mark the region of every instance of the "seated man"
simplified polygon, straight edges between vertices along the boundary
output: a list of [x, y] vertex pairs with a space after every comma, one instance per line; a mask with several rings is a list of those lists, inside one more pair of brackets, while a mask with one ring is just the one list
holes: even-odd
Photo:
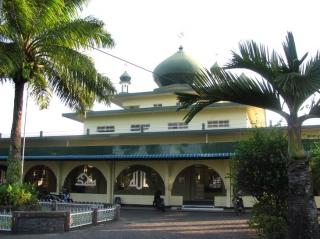
[[157, 207], [160, 203], [161, 202], [161, 198], [162, 192], [159, 190], [157, 190], [154, 195], [153, 206], [153, 207]]

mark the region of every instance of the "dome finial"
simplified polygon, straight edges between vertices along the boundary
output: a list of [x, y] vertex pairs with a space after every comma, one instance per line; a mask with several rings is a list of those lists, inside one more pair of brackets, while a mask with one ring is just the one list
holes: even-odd
[[128, 74], [126, 70], [120, 77], [120, 81], [121, 89], [122, 93], [128, 93], [129, 89], [128, 88], [131, 83], [131, 78], [129, 74]]

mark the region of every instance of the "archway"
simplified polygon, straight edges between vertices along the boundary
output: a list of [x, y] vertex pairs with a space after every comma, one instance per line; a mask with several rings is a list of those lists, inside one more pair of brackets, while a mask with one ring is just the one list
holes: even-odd
[[153, 195], [158, 189], [163, 193], [165, 192], [165, 188], [164, 183], [159, 173], [150, 167], [142, 165], [134, 165], [127, 168], [121, 171], [116, 180], [114, 190], [114, 194], [131, 195]]
[[82, 165], [76, 167], [70, 171], [64, 182], [64, 183], [63, 187], [67, 189], [70, 193], [84, 193], [105, 194], [107, 191], [107, 183], [105, 178], [99, 169], [91, 165]]
[[190, 202], [214, 202], [214, 196], [219, 196], [226, 195], [225, 187], [222, 179], [218, 173], [215, 170], [204, 165], [199, 165], [190, 166], [182, 170], [177, 176], [174, 181], [172, 191], [172, 195], [179, 196], [183, 196], [184, 204]]
[[28, 182], [35, 186], [39, 191], [50, 192], [56, 192], [57, 188], [57, 180], [55, 175], [50, 168], [44, 165], [36, 165], [27, 171], [27, 172], [24, 179], [25, 182]]

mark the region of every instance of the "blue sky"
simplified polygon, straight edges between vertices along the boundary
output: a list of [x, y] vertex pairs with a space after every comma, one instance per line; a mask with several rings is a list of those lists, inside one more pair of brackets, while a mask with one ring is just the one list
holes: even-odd
[[[82, 16], [92, 15], [104, 21], [108, 30], [112, 35], [116, 43], [114, 49], [104, 49], [110, 53], [116, 55], [150, 70], [154, 69], [160, 62], [177, 51], [182, 43], [186, 52], [191, 55], [207, 68], [217, 62], [222, 65], [227, 62], [231, 50], [236, 50], [239, 42], [253, 39], [281, 52], [281, 44], [285, 39], [286, 31], [293, 31], [300, 56], [306, 52], [313, 56], [320, 47], [320, 36], [318, 12], [320, 2], [313, 0], [302, 1], [292, 0], [271, 0], [267, 1], [257, 0], [226, 0], [222, 1], [202, 0], [195, 1], [191, 0], [138, 0], [134, 1], [126, 0], [91, 0], [89, 4], [83, 11]], [[58, 102], [54, 97], [48, 110], [39, 111], [30, 98], [28, 109], [26, 134], [35, 135], [41, 130], [55, 134], [82, 132], [82, 125], [68, 119], [63, 118], [60, 114], [71, 111]], [[117, 88], [120, 76], [125, 69], [132, 77], [131, 92], [151, 90], [156, 87], [151, 74], [140, 69], [98, 52], [92, 51], [87, 53], [94, 58], [98, 70], [110, 77]], [[7, 83], [0, 86], [1, 99], [0, 104], [1, 115], [0, 120], [0, 133], [6, 134], [10, 132], [12, 116], [13, 86]], [[96, 105], [94, 109], [99, 110], [106, 110], [111, 108], [103, 105]], [[280, 119], [273, 114], [267, 118], [276, 121]]]

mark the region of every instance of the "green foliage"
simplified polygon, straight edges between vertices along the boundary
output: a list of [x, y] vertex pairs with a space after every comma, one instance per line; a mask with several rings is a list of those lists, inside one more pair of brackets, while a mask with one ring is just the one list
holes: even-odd
[[28, 84], [29, 94], [34, 99], [41, 109], [47, 108], [53, 94], [57, 95], [65, 105], [83, 114], [93, 106], [94, 102], [109, 104], [111, 98], [115, 93], [115, 89], [109, 79], [97, 72], [93, 59], [83, 53], [83, 49], [88, 49], [114, 46], [114, 42], [109, 32], [106, 31], [104, 23], [92, 16], [81, 18], [79, 12], [88, 0], [67, 1], [63, 0], [9, 0], [3, 2], [0, 27], [0, 83], [9, 82], [15, 84], [15, 99], [14, 103], [11, 142], [8, 160], [8, 182], [12, 183], [20, 181], [20, 159], [21, 125], [22, 120], [19, 111], [23, 105], [23, 97], [18, 96], [23, 94], [25, 84]]
[[286, 219], [287, 211], [288, 180], [287, 171], [287, 140], [280, 129], [274, 128], [256, 129], [251, 137], [239, 143], [236, 149], [236, 155], [233, 160], [232, 169], [232, 174], [235, 190], [240, 191], [246, 194], [256, 197], [258, 201], [254, 206], [251, 212], [250, 226], [258, 231], [259, 238], [264, 239], [281, 239], [286, 238], [287, 228], [287, 223]]
[[37, 200], [37, 194], [36, 190], [32, 185], [28, 184], [14, 183], [16, 184], [6, 184], [0, 185], [0, 205], [6, 205], [11, 206], [15, 208], [28, 205], [32, 205], [36, 204]]
[[314, 195], [320, 195], [320, 142], [318, 141], [311, 146], [311, 153], [312, 157], [310, 161], [310, 165], [312, 174], [313, 186], [314, 191]]
[[281, 216], [277, 215], [272, 204], [272, 201], [268, 200], [264, 200], [255, 204], [251, 211], [251, 217], [249, 221], [250, 227], [256, 229], [258, 232], [258, 237], [261, 239], [283, 239], [287, 238], [287, 223], [285, 219]]
[[274, 128], [269, 128], [267, 129], [256, 129], [250, 138], [239, 143], [236, 148], [236, 155], [233, 160], [232, 174], [234, 181], [236, 190], [240, 190], [247, 195], [251, 195], [255, 197], [259, 200], [267, 196], [276, 197], [279, 202], [287, 197], [288, 184], [286, 164], [287, 152], [287, 141], [281, 130]]

